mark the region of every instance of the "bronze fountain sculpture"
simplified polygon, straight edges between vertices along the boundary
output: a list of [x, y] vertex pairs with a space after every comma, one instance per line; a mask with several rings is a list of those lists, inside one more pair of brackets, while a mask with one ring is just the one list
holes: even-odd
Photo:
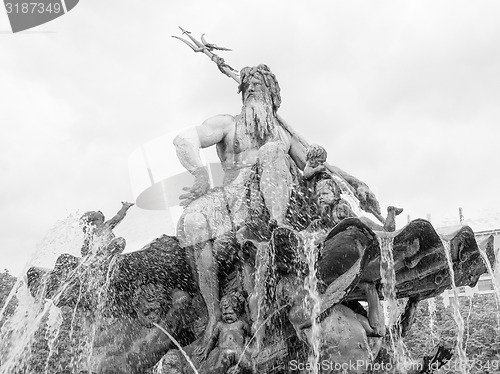
[[[90, 245], [93, 237], [89, 236], [81, 258], [62, 254], [51, 271], [32, 267], [28, 272], [28, 286], [34, 298], [52, 300], [57, 307], [74, 311], [71, 320], [76, 323], [94, 326], [93, 362], [84, 364], [76, 363], [60, 368], [62, 372], [129, 373], [286, 373], [294, 370], [339, 373], [351, 362], [375, 362], [388, 333], [397, 330], [401, 336], [411, 327], [413, 314], [419, 301], [436, 296], [452, 285], [445, 249], [448, 245], [456, 286], [474, 285], [486, 270], [471, 228], [464, 226], [439, 234], [428, 221], [417, 219], [396, 231], [395, 218], [403, 209], [389, 206], [387, 218], [381, 216], [379, 203], [366, 184], [335, 166], [326, 163], [326, 150], [316, 145], [309, 146], [277, 113], [281, 100], [278, 81], [267, 65], [243, 68], [239, 75], [213, 52], [222, 48], [193, 38], [189, 32], [181, 30], [191, 41], [180, 39], [196, 51], [208, 55], [223, 73], [238, 81], [243, 103], [242, 112], [236, 116], [221, 115], [210, 118], [201, 125], [181, 132], [174, 142], [179, 159], [185, 168], [195, 176], [195, 184], [181, 197], [185, 208], [175, 237], [164, 235], [138, 251], [122, 254], [125, 243], [116, 238]], [[225, 173], [223, 186], [210, 188], [207, 171], [200, 162], [199, 149], [215, 145]], [[398, 322], [385, 320], [380, 300], [388, 300], [390, 286], [394, 300], [408, 299]], [[376, 217], [380, 224], [356, 215], [344, 196], [357, 199], [360, 208]], [[443, 347], [434, 358], [439, 361], [449, 359]], [[368, 372], [366, 366], [345, 369], [349, 372]], [[491, 242], [486, 249], [490, 262], [494, 262]], [[393, 285], [387, 283], [386, 272], [393, 272]], [[89, 230], [89, 213], [84, 227]], [[417, 372], [431, 372], [428, 366]], [[385, 326], [395, 322], [399, 327]], [[161, 326], [169, 335], [156, 327]]]

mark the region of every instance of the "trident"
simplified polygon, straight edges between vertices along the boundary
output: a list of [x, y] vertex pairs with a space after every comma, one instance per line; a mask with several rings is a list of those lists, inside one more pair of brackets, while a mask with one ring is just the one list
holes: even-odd
[[[187, 44], [194, 52], [202, 52], [212, 60], [223, 74], [231, 78], [240, 84], [240, 80], [238, 72], [230, 66], [225, 63], [224, 59], [213, 52], [214, 50], [227, 51], [231, 51], [231, 49], [220, 47], [214, 44], [207, 43], [204, 37], [205, 33], [201, 37], [201, 41], [199, 41], [190, 34], [192, 33], [180, 27], [179, 27], [183, 35], [186, 35], [194, 44], [178, 36], [171, 36]], [[308, 142], [304, 139], [293, 129], [287, 124], [285, 120], [276, 113], [277, 118], [279, 123], [288, 133], [294, 137], [306, 148], [309, 146]]]
[[[172, 37], [182, 41], [192, 49], [196, 53], [202, 52], [212, 60], [223, 74], [231, 78], [240, 84], [240, 78], [238, 72], [226, 63], [223, 58], [214, 53], [214, 51], [231, 51], [231, 49], [218, 46], [207, 42], [203, 33], [200, 41], [193, 37], [190, 32], [179, 26], [181, 33], [189, 38], [192, 42], [177, 36]], [[378, 202], [374, 196], [366, 196], [365, 204], [361, 204], [361, 208], [373, 214], [380, 222], [385, 223], [385, 219], [381, 216]], [[309, 143], [292, 128], [280, 115], [276, 113], [276, 117], [280, 126], [301, 144], [305, 148], [309, 148]], [[342, 184], [348, 189], [355, 198], [357, 197], [357, 190], [347, 182], [343, 174], [347, 174], [338, 168], [325, 162], [325, 167], [331, 172], [341, 179]], [[368, 200], [375, 205], [368, 204]], [[304, 159], [301, 160], [305, 163]]]

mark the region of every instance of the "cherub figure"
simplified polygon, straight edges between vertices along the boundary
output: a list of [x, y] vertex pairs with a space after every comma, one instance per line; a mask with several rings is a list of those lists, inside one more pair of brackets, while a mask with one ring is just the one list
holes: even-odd
[[250, 351], [246, 350], [246, 345], [251, 334], [250, 327], [247, 322], [240, 318], [244, 308], [244, 297], [238, 292], [233, 292], [221, 298], [220, 305], [222, 316], [222, 320], [217, 323], [209, 342], [202, 354], [202, 360], [207, 359], [206, 366], [209, 372], [220, 372], [220, 370], [229, 374], [244, 373], [252, 373], [251, 355]]
[[99, 254], [103, 251], [110, 254], [116, 254], [120, 253], [124, 250], [126, 243], [123, 237], [116, 238], [112, 231], [124, 218], [128, 209], [135, 204], [134, 203], [126, 202], [122, 202], [122, 208], [118, 211], [116, 215], [106, 222], [105, 217], [101, 211], [90, 211], [85, 213], [80, 219], [83, 231], [85, 235], [84, 242], [81, 249], [81, 254], [83, 258], [91, 253]]
[[321, 145], [313, 144], [308, 147], [306, 151], [306, 163], [303, 172], [303, 176], [306, 181], [307, 191], [312, 195], [315, 191], [316, 184], [319, 180], [330, 176], [327, 172], [324, 164], [327, 158], [327, 152]]

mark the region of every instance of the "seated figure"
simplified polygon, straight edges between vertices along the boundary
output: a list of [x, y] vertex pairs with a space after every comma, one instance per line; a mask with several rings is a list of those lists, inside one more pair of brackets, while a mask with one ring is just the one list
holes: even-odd
[[325, 175], [328, 179], [329, 175], [324, 164], [327, 158], [327, 151], [322, 147], [318, 145], [314, 144], [307, 148], [306, 153], [306, 163], [303, 172], [303, 176], [306, 181], [307, 190], [309, 195], [311, 196], [314, 194], [316, 185], [318, 181], [325, 178]]
[[247, 322], [242, 319], [241, 315], [244, 309], [245, 298], [238, 292], [233, 292], [221, 298], [220, 305], [222, 316], [222, 320], [217, 322], [216, 326], [210, 338], [209, 343], [205, 348], [202, 355], [202, 359], [207, 361], [203, 365], [208, 373], [214, 372], [222, 372], [231, 374], [252, 372], [251, 353], [246, 347], [251, 336], [250, 327]]
[[105, 253], [110, 254], [118, 254], [124, 251], [126, 243], [123, 237], [116, 238], [112, 231], [124, 218], [128, 209], [135, 204], [127, 202], [122, 202], [122, 208], [118, 211], [116, 215], [107, 221], [105, 221], [105, 215], [100, 211], [91, 211], [87, 212], [79, 219], [85, 236], [81, 251], [82, 257], [85, 257], [92, 253], [97, 254]]

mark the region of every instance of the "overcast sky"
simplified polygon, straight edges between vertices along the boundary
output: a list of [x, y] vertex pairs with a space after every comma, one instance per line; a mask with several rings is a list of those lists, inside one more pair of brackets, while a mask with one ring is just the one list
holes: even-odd
[[[500, 130], [500, 3], [496, 1], [257, 1], [166, 1], [82, 0], [72, 11], [56, 20], [26, 32], [11, 34], [6, 12], [0, 9], [0, 246], [0, 269], [7, 268], [17, 275], [37, 246], [54, 249], [54, 233], [46, 235], [58, 220], [89, 210], [102, 210], [109, 219], [120, 207], [120, 201], [133, 201], [127, 158], [141, 145], [167, 133], [202, 122], [206, 118], [220, 113], [238, 114], [242, 105], [234, 81], [222, 75], [204, 55], [194, 53], [170, 35], [179, 35], [179, 25], [212, 42], [234, 50], [221, 55], [235, 68], [262, 63], [268, 64], [279, 80], [282, 92], [281, 116], [311, 143], [319, 143], [329, 151], [329, 161], [366, 182], [376, 194], [384, 211], [388, 204], [406, 208], [397, 226], [405, 225], [407, 213], [413, 219], [430, 215], [435, 226], [458, 224], [458, 207], [462, 207], [467, 222], [476, 230], [500, 228], [499, 134]], [[133, 221], [140, 211], [134, 206], [126, 226], [147, 236], [150, 227], [165, 220], [164, 213], [155, 213], [155, 222]], [[79, 231], [72, 226], [65, 234], [69, 236]], [[59, 231], [69, 220], [58, 224]]]

